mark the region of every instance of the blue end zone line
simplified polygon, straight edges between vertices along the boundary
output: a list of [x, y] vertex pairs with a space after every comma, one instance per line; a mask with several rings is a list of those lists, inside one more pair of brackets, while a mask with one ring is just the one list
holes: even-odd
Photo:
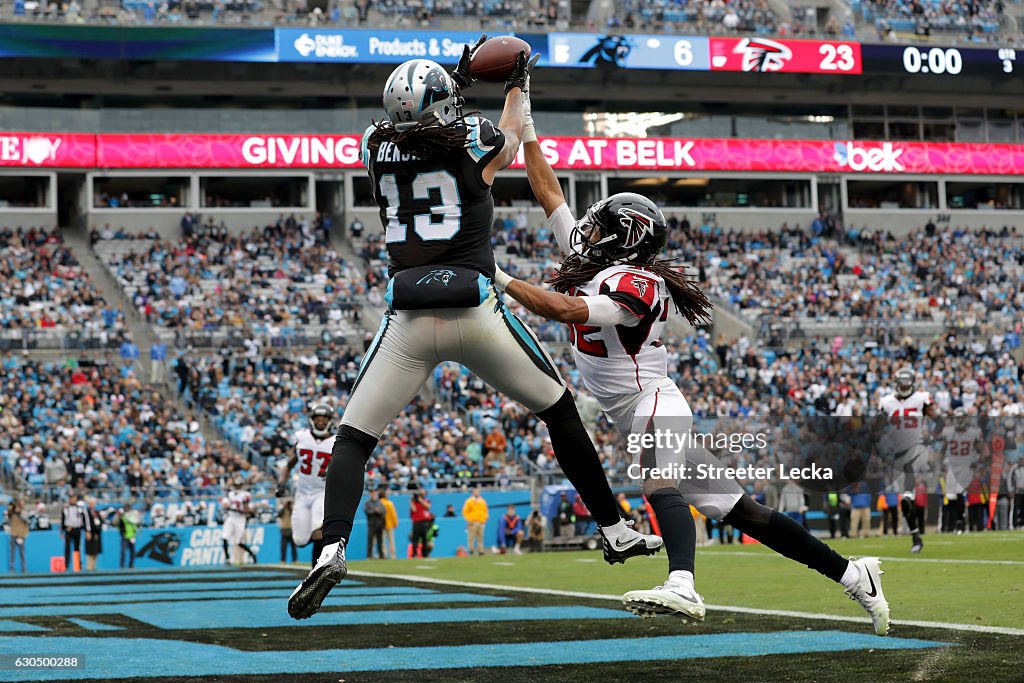
[[[182, 569], [175, 571], [164, 571], [145, 573], [134, 570], [124, 570], [120, 572], [97, 574], [43, 574], [39, 573], [22, 575], [10, 574], [0, 574], [0, 587], [27, 585], [55, 585], [63, 583], [103, 583], [138, 582], [158, 580], [189, 580], [197, 578], [282, 578], [296, 575], [280, 571], [244, 571], [229, 569], [210, 571]], [[291, 569], [308, 571], [305, 567], [282, 565], [274, 565]]]
[[[65, 585], [45, 587], [41, 586], [33, 586], [22, 588], [0, 587], [0, 605], [4, 605], [7, 599], [29, 596], [40, 598], [51, 598], [57, 596], [93, 597], [98, 596], [157, 596], [164, 594], [180, 595], [186, 592], [212, 594], [207, 597], [214, 597], [216, 592], [229, 591], [271, 589], [284, 590], [290, 593], [297, 584], [297, 579], [285, 578], [278, 580], [223, 582], [189, 582], [158, 584], [135, 584], [126, 586], [110, 585]], [[367, 587], [361, 582], [344, 582], [334, 590], [343, 591], [357, 590], [370, 591], [376, 587]], [[393, 586], [381, 586], [380, 588], [396, 588]]]
[[[349, 575], [373, 578], [382, 578], [430, 584], [510, 592], [517, 592], [601, 600], [613, 600], [621, 603], [621, 595], [600, 594], [552, 589], [501, 585], [440, 579], [419, 576], [349, 570]], [[705, 604], [708, 610], [760, 615], [789, 617], [813, 620], [866, 624], [870, 625], [870, 619], [866, 616], [857, 617], [798, 611]], [[892, 626], [904, 626], [990, 633], [1007, 635], [1024, 636], [1024, 628], [994, 626], [926, 621], [922, 620], [891, 620]]]
[[[190, 614], [198, 608], [213, 614], [226, 613], [234, 609], [242, 610], [246, 614], [252, 614], [259, 610], [286, 612], [287, 593], [282, 593], [280, 597], [243, 600], [208, 600], [203, 602], [171, 603], [152, 603], [102, 604], [74, 606], [66, 605], [7, 607], [0, 608], [0, 618], [35, 616], [86, 616], [100, 614], [118, 614], [148, 622], [160, 615], [175, 612]], [[487, 603], [506, 602], [511, 598], [467, 593], [451, 593], [341, 597], [335, 592], [330, 595], [325, 603], [326, 607], [365, 606], [403, 604], [408, 605], [446, 603]]]
[[[734, 657], [860, 650], [900, 650], [939, 647], [947, 643], [830, 631], [797, 631], [769, 633], [742, 633], [550, 642], [511, 643], [434, 647], [407, 647], [348, 650], [339, 649], [303, 651], [240, 651], [217, 645], [155, 639], [136, 639], [16, 636], [3, 639], [6, 651], [48, 656], [85, 655], [85, 668], [78, 670], [42, 671], [7, 671], [8, 680], [69, 680], [100, 677], [107, 680], [132, 677], [174, 676], [184, 678], [225, 674], [242, 675], [411, 670], [459, 668], [533, 666], [594, 663]], [[125, 657], [125, 652], [146, 653], [139, 657]]]
[[[60, 595], [48, 596], [44, 594], [22, 595], [7, 595], [0, 598], [0, 606], [13, 607], [23, 605], [81, 605], [91, 603], [114, 604], [146, 603], [151, 602], [168, 603], [207, 603], [221, 599], [268, 598], [276, 596], [286, 599], [295, 586], [293, 582], [287, 586], [262, 589], [205, 591], [185, 592], [178, 594], [163, 592], [138, 592], [125, 595], [99, 595], [88, 592], [71, 595]], [[351, 604], [350, 596], [381, 596], [381, 602], [386, 601], [383, 596], [437, 594], [437, 592], [422, 588], [401, 586], [393, 587], [355, 587], [344, 590], [338, 590], [335, 596]], [[195, 609], [202, 609], [202, 604], [196, 604]]]

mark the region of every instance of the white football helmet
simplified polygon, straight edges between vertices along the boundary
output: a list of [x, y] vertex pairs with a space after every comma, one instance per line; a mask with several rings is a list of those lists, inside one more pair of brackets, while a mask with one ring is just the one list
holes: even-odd
[[419, 124], [428, 125], [446, 125], [455, 121], [460, 115], [461, 103], [457, 87], [447, 72], [438, 63], [425, 59], [416, 59], [405, 62], [393, 71], [386, 83], [383, 93], [383, 106], [390, 120], [398, 131], [406, 130]]

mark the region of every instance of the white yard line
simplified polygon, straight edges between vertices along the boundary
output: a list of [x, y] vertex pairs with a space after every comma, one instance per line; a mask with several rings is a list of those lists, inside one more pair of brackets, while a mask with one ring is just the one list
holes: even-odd
[[[352, 570], [349, 575], [357, 577], [382, 578], [421, 583], [490, 590], [527, 593], [612, 601], [621, 602], [621, 595], [601, 594], [573, 591], [469, 582], [433, 578], [420, 576]], [[788, 610], [778, 610], [707, 604], [708, 610], [749, 614], [788, 617], [824, 621], [835, 621], [855, 623], [869, 623], [868, 617], [857, 617]], [[913, 620], [893, 620], [893, 626], [911, 626], [950, 630], [1024, 636], [1024, 628], [1018, 628]], [[294, 565], [274, 564], [263, 567], [290, 569], [305, 569]]]
[[[916, 558], [884, 556], [878, 556], [882, 561], [897, 562], [924, 563], [960, 564], [993, 565], [1024, 566], [1024, 561], [991, 560], [975, 559], [948, 559], [916, 557]], [[699, 549], [698, 555], [738, 556], [762, 559], [766, 557], [777, 557], [781, 559], [786, 559], [779, 555], [763, 553], [735, 551]]]

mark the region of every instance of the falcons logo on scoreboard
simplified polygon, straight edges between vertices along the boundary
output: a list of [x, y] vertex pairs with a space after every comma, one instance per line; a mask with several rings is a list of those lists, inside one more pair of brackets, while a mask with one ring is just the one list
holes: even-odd
[[621, 208], [618, 212], [620, 220], [620, 224], [626, 231], [622, 244], [623, 248], [630, 249], [639, 246], [646, 236], [654, 234], [654, 222], [652, 218], [648, 216], [629, 208]]
[[746, 72], [774, 72], [782, 70], [787, 62], [792, 58], [793, 54], [790, 48], [776, 41], [759, 38], [745, 38], [738, 43], [732, 52], [742, 55], [742, 70]]

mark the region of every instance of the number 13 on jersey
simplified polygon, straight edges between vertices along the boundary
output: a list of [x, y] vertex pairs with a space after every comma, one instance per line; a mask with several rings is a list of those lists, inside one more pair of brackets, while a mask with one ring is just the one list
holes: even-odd
[[[462, 213], [459, 193], [455, 177], [447, 171], [435, 171], [416, 174], [411, 184], [412, 200], [417, 203], [430, 202], [429, 210], [414, 212], [414, 207], [401, 205], [401, 195], [395, 173], [382, 175], [379, 180], [379, 192], [386, 200], [386, 224], [385, 235], [387, 244], [406, 242], [408, 225], [401, 221], [399, 214], [413, 215], [413, 229], [422, 241], [450, 240], [460, 230]], [[431, 200], [432, 189], [438, 193], [440, 201]]]

